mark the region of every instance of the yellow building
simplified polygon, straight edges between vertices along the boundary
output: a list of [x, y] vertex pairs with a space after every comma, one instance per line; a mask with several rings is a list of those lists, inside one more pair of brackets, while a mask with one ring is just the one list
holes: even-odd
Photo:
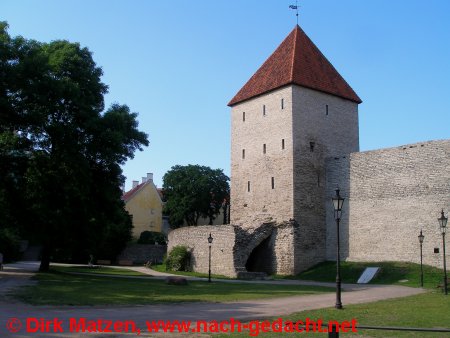
[[153, 182], [153, 173], [147, 173], [147, 176], [142, 178], [142, 182], [137, 181], [133, 181], [132, 189], [125, 193], [122, 197], [125, 203], [125, 209], [132, 215], [133, 221], [133, 238], [138, 239], [141, 233], [145, 231], [164, 232], [163, 225], [163, 216], [162, 218], [163, 202], [160, 193]]

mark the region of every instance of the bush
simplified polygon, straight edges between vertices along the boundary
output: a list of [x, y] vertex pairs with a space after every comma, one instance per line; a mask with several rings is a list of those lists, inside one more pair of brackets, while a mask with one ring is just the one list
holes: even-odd
[[137, 242], [139, 244], [155, 244], [166, 245], [166, 238], [164, 234], [159, 232], [145, 231], [143, 231], [140, 235], [140, 236]]
[[19, 237], [14, 230], [6, 228], [2, 228], [4, 229], [0, 229], [0, 250], [3, 255], [4, 262], [9, 262], [14, 261], [20, 258], [20, 241]]
[[167, 270], [176, 271], [189, 271], [190, 262], [191, 254], [187, 246], [174, 246], [169, 253], [165, 261], [166, 266]]

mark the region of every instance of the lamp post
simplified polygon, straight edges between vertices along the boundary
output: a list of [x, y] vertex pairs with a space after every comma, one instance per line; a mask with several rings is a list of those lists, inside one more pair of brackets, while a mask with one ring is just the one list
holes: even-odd
[[338, 187], [336, 190], [336, 195], [332, 199], [334, 210], [334, 216], [336, 221], [337, 227], [337, 255], [336, 262], [337, 260], [336, 289], [336, 300], [335, 309], [342, 309], [341, 294], [341, 288], [340, 265], [340, 229], [339, 231], [340, 225], [340, 220], [342, 212], [342, 207], [345, 199], [340, 196], [340, 190]]
[[420, 245], [420, 260], [421, 276], [421, 280], [420, 278], [421, 283], [421, 287], [423, 287], [423, 257], [422, 252], [423, 254], [422, 247], [424, 239], [424, 236], [421, 228], [419, 236], [418, 237]]
[[441, 212], [441, 216], [438, 220], [440, 227], [442, 235], [443, 243], [443, 255], [444, 275], [444, 294], [447, 295], [448, 293], [447, 277], [446, 266], [446, 261], [445, 242], [445, 237], [447, 226], [446, 228], [448, 219], [449, 218], [445, 217], [443, 208]]
[[213, 236], [212, 238], [211, 234], [210, 232], [208, 239], [209, 247], [209, 264], [208, 279], [209, 284], [211, 281], [211, 247], [213, 240]]

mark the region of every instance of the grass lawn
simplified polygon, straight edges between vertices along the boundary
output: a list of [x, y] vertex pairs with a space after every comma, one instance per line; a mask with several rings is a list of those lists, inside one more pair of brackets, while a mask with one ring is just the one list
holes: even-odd
[[[166, 269], [166, 265], [164, 264], [160, 264], [158, 265], [152, 265], [151, 268], [152, 269], [156, 271], [162, 272], [166, 272], [172, 274], [188, 276], [201, 277], [208, 278], [208, 274], [206, 273], [193, 272], [177, 271], [167, 271]], [[215, 274], [211, 274], [211, 278], [218, 279], [235, 279], [223, 275]]]
[[21, 300], [36, 305], [50, 304], [55, 305], [99, 305], [103, 304], [120, 305], [129, 305], [176, 302], [197, 302], [201, 301], [212, 302], [220, 302], [279, 297], [313, 294], [334, 291], [330, 288], [288, 285], [264, 285], [260, 284], [256, 287], [251, 284], [212, 282], [214, 283], [200, 282], [189, 282], [188, 286], [167, 285], [164, 280], [152, 280], [116, 278], [106, 276], [72, 275], [54, 271], [49, 273], [37, 273], [36, 277], [38, 284], [21, 288], [14, 296]]
[[[294, 322], [308, 318], [314, 320], [321, 319], [325, 322], [329, 320], [335, 320], [340, 321], [356, 319], [358, 325], [373, 326], [386, 326], [409, 327], [432, 328], [450, 328], [450, 296], [445, 297], [441, 292], [434, 291], [423, 294], [402, 298], [381, 301], [365, 304], [352, 305], [344, 306], [344, 310], [338, 310], [331, 308], [316, 310], [302, 312], [283, 317], [284, 320], [290, 320]], [[341, 333], [340, 337], [412, 337], [450, 337], [450, 333], [434, 333], [414, 332], [384, 331], [360, 329], [358, 333]], [[328, 337], [327, 333], [275, 333], [260, 333], [259, 337], [293, 337], [297, 335], [302, 337], [315, 338]], [[231, 336], [234, 337], [249, 337], [248, 332], [237, 334], [232, 334], [213, 336], [220, 338]], [[278, 318], [273, 318], [269, 320], [275, 320]]]
[[112, 275], [129, 276], [150, 277], [152, 276], [139, 272], [124, 268], [100, 267], [90, 268], [86, 266], [58, 266], [52, 265], [51, 270], [56, 272], [73, 273], [84, 273], [104, 275]]
[[[341, 262], [341, 278], [344, 283], [356, 283], [358, 279], [366, 267], [380, 267], [381, 269], [374, 279], [369, 284], [395, 284], [416, 287], [420, 287], [420, 264], [401, 262], [376, 262], [372, 263], [362, 262]], [[285, 277], [281, 276], [277, 276], [276, 278], [298, 279], [331, 282], [335, 282], [336, 274], [336, 262], [327, 262], [321, 263], [310, 269], [298, 275]], [[443, 280], [443, 270], [426, 265], [423, 266], [424, 274], [424, 288], [436, 289], [437, 285], [442, 284]]]

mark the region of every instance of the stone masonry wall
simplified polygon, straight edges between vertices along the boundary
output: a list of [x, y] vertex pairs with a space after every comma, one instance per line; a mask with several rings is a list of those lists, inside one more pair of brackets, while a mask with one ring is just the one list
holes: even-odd
[[329, 157], [352, 152], [359, 151], [358, 105], [354, 102], [331, 95], [306, 88], [293, 86], [293, 130], [294, 160], [293, 164], [294, 178], [294, 215], [297, 226], [294, 231], [295, 239], [295, 273], [300, 272], [324, 260], [326, 256], [326, 218], [324, 198], [326, 186], [325, 159]]
[[175, 245], [187, 245], [191, 250], [192, 254], [191, 265], [194, 271], [208, 273], [208, 247], [207, 238], [211, 232], [213, 239], [211, 255], [212, 272], [232, 277], [236, 277], [238, 273], [247, 271], [273, 273], [289, 275], [294, 274], [294, 234], [298, 226], [292, 222], [277, 223], [271, 222], [256, 225], [256, 221], [244, 226], [223, 225], [219, 226], [207, 226], [185, 227], [173, 230], [169, 234], [169, 242], [168, 253]]
[[286, 221], [293, 217], [292, 172], [292, 153], [293, 149], [292, 130], [292, 87], [288, 86], [249, 100], [232, 107], [231, 118], [231, 224], [243, 224], [256, 215], [261, 214], [271, 217], [273, 221]]
[[159, 264], [163, 262], [163, 258], [167, 251], [167, 247], [164, 245], [138, 244], [133, 244], [128, 246], [127, 246], [117, 258], [117, 260], [129, 260], [133, 262], [133, 264], [143, 264], [147, 262], [151, 262], [153, 264], [157, 263]]
[[211, 247], [211, 270], [213, 274], [220, 274], [230, 276], [236, 276], [234, 261], [233, 250], [235, 242], [235, 234], [234, 227], [230, 225], [221, 225], [219, 226], [191, 226], [179, 228], [171, 231], [168, 236], [168, 253], [174, 246], [181, 245], [188, 246], [191, 250], [192, 256], [191, 261], [191, 265], [194, 271], [208, 273], [209, 244], [207, 239], [210, 233], [214, 239]]
[[[442, 208], [447, 213], [450, 208], [450, 140], [424, 142], [398, 147], [350, 154], [350, 158], [329, 159], [327, 170], [327, 191], [326, 195], [327, 211], [327, 259], [336, 259], [336, 227], [332, 212], [331, 198], [335, 185], [339, 184], [344, 187], [342, 194], [347, 199], [344, 205], [344, 218], [342, 222], [341, 238], [344, 238], [342, 256], [354, 261], [405, 261], [420, 262], [420, 253], [418, 237], [421, 227], [425, 238], [423, 246], [424, 263], [436, 266], [442, 266], [442, 242], [437, 219]], [[440, 254], [434, 254], [434, 248], [440, 248]], [[349, 182], [349, 186], [345, 187], [345, 182]], [[348, 234], [348, 241], [344, 240]], [[446, 259], [450, 259], [448, 252]]]
[[336, 260], [336, 245], [337, 241], [336, 234], [336, 222], [334, 216], [334, 210], [332, 202], [332, 198], [335, 194], [336, 187], [339, 187], [341, 196], [345, 199], [340, 223], [340, 247], [341, 259], [345, 259], [349, 257], [349, 215], [352, 210], [351, 207], [353, 195], [350, 190], [350, 155], [344, 155], [346, 156], [328, 158], [326, 162], [326, 191], [324, 195], [324, 204], [326, 211], [326, 237], [327, 241], [326, 248], [326, 260]]

